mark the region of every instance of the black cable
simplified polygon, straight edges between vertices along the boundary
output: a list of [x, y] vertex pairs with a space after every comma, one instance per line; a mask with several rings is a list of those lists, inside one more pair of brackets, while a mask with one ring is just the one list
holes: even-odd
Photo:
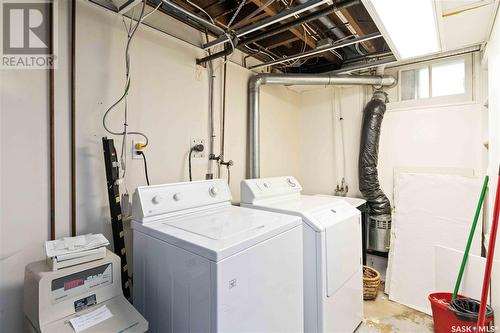
[[189, 177], [189, 181], [192, 181], [192, 154], [194, 151], [199, 152], [203, 152], [204, 150], [204, 145], [202, 144], [196, 144], [190, 149], [188, 161], [188, 167]]
[[230, 184], [230, 166], [228, 163], [227, 168], [227, 180], [229, 186]]
[[190, 149], [188, 163], [189, 179], [190, 183], [192, 180], [192, 152], [194, 151], [194, 147]]
[[146, 157], [143, 151], [138, 151], [137, 153], [141, 155], [142, 155], [144, 163], [145, 174], [146, 180], [148, 187], [150, 184], [148, 174], [147, 162]]

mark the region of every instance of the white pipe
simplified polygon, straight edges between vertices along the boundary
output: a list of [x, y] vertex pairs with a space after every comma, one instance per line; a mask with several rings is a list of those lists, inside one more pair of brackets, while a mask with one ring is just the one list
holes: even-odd
[[249, 178], [260, 178], [260, 89], [261, 85], [282, 85], [286, 86], [299, 85], [361, 85], [394, 86], [397, 80], [391, 76], [365, 76], [321, 74], [322, 75], [296, 74], [259, 74], [250, 78], [248, 85], [248, 102], [249, 124], [249, 165], [248, 174]]

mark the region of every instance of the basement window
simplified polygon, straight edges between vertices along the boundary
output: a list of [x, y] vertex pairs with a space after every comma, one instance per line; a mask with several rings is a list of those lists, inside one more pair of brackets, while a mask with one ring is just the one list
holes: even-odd
[[464, 58], [460, 60], [447, 63], [436, 64], [431, 66], [432, 74], [432, 97], [461, 94], [465, 94], [465, 63]]
[[398, 103], [402, 106], [415, 106], [429, 104], [441, 104], [472, 101], [472, 74], [471, 57], [468, 55], [414, 65], [402, 67], [398, 70], [399, 84]]
[[401, 100], [411, 100], [425, 98], [429, 97], [429, 68], [425, 67], [426, 68], [421, 68], [402, 71], [400, 79], [401, 81]]

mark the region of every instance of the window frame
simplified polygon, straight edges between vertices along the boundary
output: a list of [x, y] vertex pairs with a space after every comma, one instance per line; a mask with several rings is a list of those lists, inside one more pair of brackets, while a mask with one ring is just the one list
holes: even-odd
[[[402, 66], [397, 68], [396, 72], [398, 79], [396, 101], [388, 103], [391, 109], [400, 108], [410, 108], [424, 106], [455, 104], [473, 102], [473, 61], [471, 53], [465, 55], [461, 55], [443, 58], [444, 59], [433, 60], [420, 63]], [[450, 63], [458, 60], [463, 60], [464, 64], [465, 82], [464, 81], [465, 92], [461, 94], [457, 94], [432, 97], [432, 78], [433, 72], [432, 67], [436, 65]], [[402, 84], [401, 75], [402, 71], [423, 69], [428, 67], [429, 75], [429, 97], [425, 98], [408, 100], [402, 100]]]

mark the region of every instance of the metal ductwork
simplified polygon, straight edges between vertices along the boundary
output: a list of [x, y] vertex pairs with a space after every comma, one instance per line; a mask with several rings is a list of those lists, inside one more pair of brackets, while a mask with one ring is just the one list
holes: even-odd
[[287, 86], [296, 85], [363, 85], [386, 86], [394, 86], [397, 80], [391, 76], [374, 76], [336, 75], [326, 74], [318, 75], [296, 74], [259, 74], [254, 76], [249, 80], [248, 87], [248, 105], [249, 127], [249, 165], [248, 174], [249, 178], [260, 178], [260, 89], [261, 85], [283, 85]]

